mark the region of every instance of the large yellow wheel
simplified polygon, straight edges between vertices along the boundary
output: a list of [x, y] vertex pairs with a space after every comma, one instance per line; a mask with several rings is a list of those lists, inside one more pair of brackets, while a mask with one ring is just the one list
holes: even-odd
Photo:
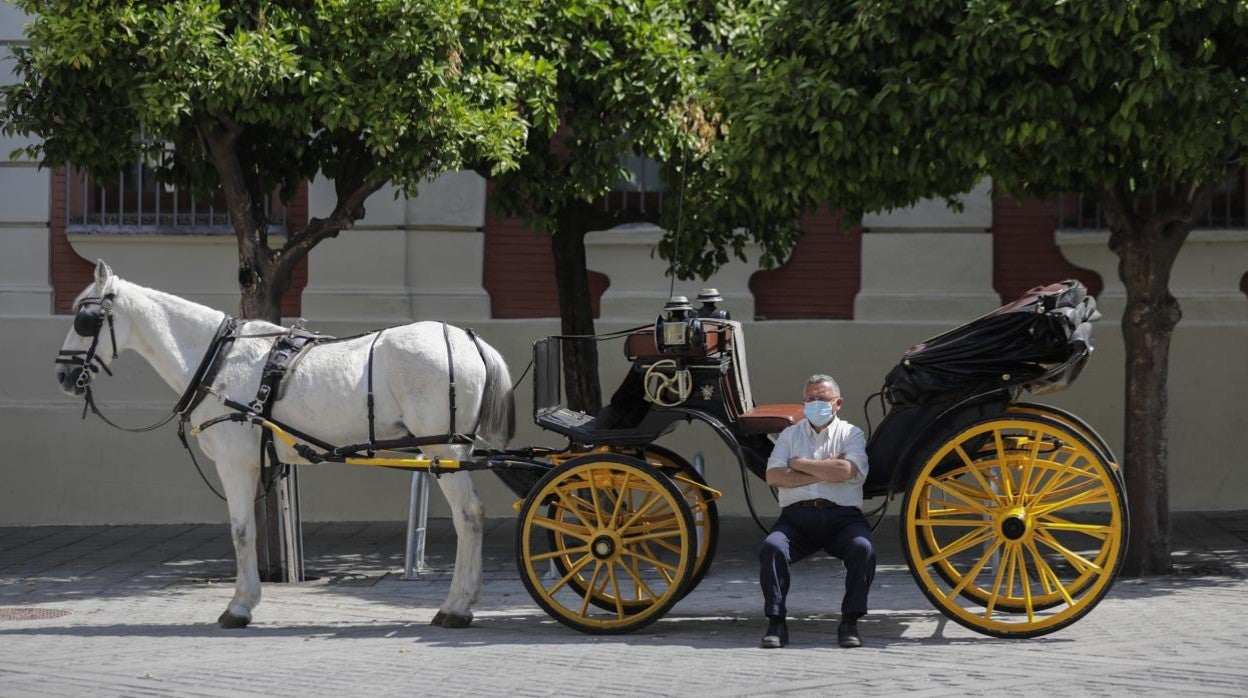
[[694, 568], [696, 535], [692, 515], [682, 493], [662, 472], [640, 460], [614, 454], [591, 454], [565, 461], [542, 478], [522, 506], [517, 531], [516, 557], [520, 576], [535, 601], [556, 620], [586, 633], [628, 633], [659, 619], [682, 595]]
[[923, 592], [945, 615], [968, 628], [997, 637], [1033, 637], [1056, 631], [1086, 615], [1107, 593], [1120, 567], [1128, 527], [1125, 495], [1120, 482], [1096, 445], [1064, 422], [1037, 414], [1007, 415], [976, 422], [933, 450], [920, 467], [906, 493], [902, 525], [903, 546], [910, 570]]

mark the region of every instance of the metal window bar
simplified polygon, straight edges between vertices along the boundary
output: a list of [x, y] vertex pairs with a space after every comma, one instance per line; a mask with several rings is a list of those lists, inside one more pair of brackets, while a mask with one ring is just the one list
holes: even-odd
[[[63, 215], [67, 231], [73, 233], [154, 234], [229, 234], [232, 229], [228, 209], [218, 216], [214, 202], [208, 202], [206, 212], [195, 194], [191, 191], [189, 216], [184, 210], [185, 202], [184, 192], [179, 187], [168, 187], [155, 178], [146, 174], [141, 160], [118, 171], [115, 182], [106, 182], [93, 178], [86, 170], [77, 170], [70, 163], [65, 164], [65, 197]], [[281, 235], [286, 233], [289, 217], [287, 208], [274, 200], [275, 194], [264, 199], [264, 208], [270, 233]], [[154, 200], [150, 207], [144, 200], [149, 189], [153, 194]], [[168, 211], [164, 198], [170, 197], [172, 212]]]
[[[1210, 229], [1229, 229], [1248, 228], [1248, 170], [1241, 167], [1230, 174], [1220, 187], [1215, 190], [1209, 205], [1196, 220], [1196, 227]], [[1058, 223], [1060, 228], [1073, 231], [1105, 230], [1108, 226], [1103, 207], [1096, 200], [1081, 193], [1072, 192], [1058, 196]], [[1157, 195], [1154, 191], [1147, 199], [1148, 210], [1155, 211], [1157, 207]]]

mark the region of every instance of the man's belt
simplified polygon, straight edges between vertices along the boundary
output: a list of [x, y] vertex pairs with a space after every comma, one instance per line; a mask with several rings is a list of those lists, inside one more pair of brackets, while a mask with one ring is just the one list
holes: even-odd
[[833, 508], [838, 506], [835, 502], [822, 498], [816, 498], [814, 499], [802, 500], [789, 505], [794, 507], [816, 509], [824, 509]]

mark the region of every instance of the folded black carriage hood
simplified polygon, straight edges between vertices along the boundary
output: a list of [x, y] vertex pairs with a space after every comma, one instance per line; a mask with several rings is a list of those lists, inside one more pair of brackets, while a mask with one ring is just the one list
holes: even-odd
[[1067, 281], [1033, 288], [1015, 301], [970, 322], [911, 347], [885, 379], [885, 395], [894, 407], [947, 403], [996, 389], [1008, 388], [1042, 394], [1062, 389], [1076, 378], [1093, 349], [1091, 323], [1099, 317], [1095, 301], [1079, 281]]

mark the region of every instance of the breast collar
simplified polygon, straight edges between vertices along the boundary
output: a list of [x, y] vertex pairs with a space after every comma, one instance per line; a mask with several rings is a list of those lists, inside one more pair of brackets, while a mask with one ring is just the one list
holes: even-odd
[[236, 319], [227, 315], [221, 322], [196, 371], [192, 376], [186, 389], [173, 409], [174, 413], [185, 419], [203, 400], [209, 394], [206, 386], [210, 386], [221, 366], [221, 360], [237, 337], [235, 333], [239, 323]]

